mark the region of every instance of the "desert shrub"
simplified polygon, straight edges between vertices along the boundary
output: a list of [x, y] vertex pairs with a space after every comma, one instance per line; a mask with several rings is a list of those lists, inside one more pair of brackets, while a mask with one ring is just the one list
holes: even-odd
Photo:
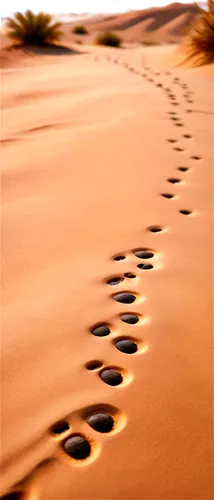
[[23, 45], [40, 45], [53, 44], [61, 39], [62, 33], [60, 30], [62, 24], [58, 22], [54, 23], [52, 15], [41, 12], [35, 15], [31, 10], [27, 10], [23, 15], [21, 12], [16, 12], [13, 17], [7, 18], [6, 23], [6, 31], [7, 35], [10, 39], [19, 43]]
[[157, 41], [150, 39], [145, 39], [147, 40], [143, 40], [141, 43], [142, 45], [147, 46], [156, 46], [161, 44]]
[[84, 35], [88, 34], [88, 32], [85, 26], [81, 25], [78, 25], [73, 28], [73, 33], [79, 35]]
[[112, 32], [104, 32], [97, 36], [95, 43], [97, 45], [102, 45], [114, 47], [120, 47], [121, 43], [121, 38], [116, 34]]
[[199, 10], [199, 14], [192, 22], [187, 28], [186, 32], [186, 36], [184, 42], [186, 48], [189, 56], [195, 56], [198, 54], [203, 53], [206, 58], [206, 62], [214, 62], [214, 0], [208, 0], [208, 9], [209, 10], [205, 11], [198, 6]]

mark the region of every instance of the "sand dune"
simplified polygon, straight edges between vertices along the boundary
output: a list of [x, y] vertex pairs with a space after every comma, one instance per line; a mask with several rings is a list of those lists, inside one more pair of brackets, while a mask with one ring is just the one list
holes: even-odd
[[[119, 50], [85, 47], [81, 54], [71, 55], [26, 57], [25, 64], [3, 72], [2, 195], [2, 401], [2, 470], [1, 495], [16, 491], [15, 500], [118, 499], [210, 500], [212, 496], [212, 275], [211, 271], [212, 255], [212, 80], [205, 70], [187, 72], [183, 69], [170, 69], [168, 62], [172, 47]], [[68, 456], [69, 437], [81, 439], [81, 457]], [[97, 421], [93, 414], [105, 413], [105, 425]], [[109, 385], [108, 368], [117, 372], [110, 373], [116, 385]]]

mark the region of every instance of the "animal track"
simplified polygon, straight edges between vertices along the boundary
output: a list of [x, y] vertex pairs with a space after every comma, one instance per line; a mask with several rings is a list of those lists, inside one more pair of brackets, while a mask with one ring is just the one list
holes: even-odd
[[174, 147], [174, 149], [173, 147], [174, 151], [180, 152], [184, 152], [184, 149], [183, 149], [179, 147]]
[[69, 430], [70, 428], [69, 423], [65, 420], [61, 420], [54, 424], [51, 429], [52, 434], [57, 435], [61, 434]]
[[184, 172], [188, 171], [190, 169], [186, 167], [177, 167], [178, 170]]
[[83, 435], [79, 434], [74, 434], [67, 438], [63, 445], [65, 451], [68, 455], [76, 460], [83, 460], [87, 458], [90, 455], [91, 451], [91, 446], [89, 442]]
[[184, 215], [190, 215], [192, 212], [188, 210], [184, 209], [179, 210], [180, 213]]
[[149, 270], [153, 269], [153, 265], [151, 264], [149, 264], [141, 263], [137, 265], [138, 268], [145, 270]]
[[92, 413], [87, 419], [87, 423], [95, 430], [98, 432], [103, 433], [108, 433], [113, 429], [114, 425], [114, 420], [112, 416], [107, 413], [103, 412], [95, 412], [97, 413]]
[[122, 338], [116, 341], [115, 346], [118, 350], [124, 353], [129, 354], [133, 354], [137, 352], [138, 351], [138, 347], [136, 343], [132, 340], [125, 338], [126, 339]]
[[170, 193], [161, 193], [161, 197], [162, 195], [163, 197], [168, 199], [172, 199], [175, 195], [174, 195]]
[[154, 257], [154, 253], [146, 249], [141, 249], [134, 251], [135, 256], [141, 259], [150, 259]]
[[162, 230], [164, 229], [160, 226], [154, 226], [156, 225], [147, 227], [147, 230], [153, 233], [156, 233], [164, 231]]
[[88, 370], [92, 371], [100, 369], [103, 365], [103, 362], [98, 360], [91, 360], [93, 361], [89, 361], [85, 366]]
[[110, 326], [106, 324], [98, 324], [98, 325], [94, 327], [91, 331], [91, 333], [95, 336], [103, 337], [109, 335], [111, 332]]
[[116, 301], [122, 303], [129, 304], [133, 303], [136, 299], [136, 295], [133, 294], [135, 293], [125, 292], [121, 292], [121, 293], [114, 294], [112, 298]]
[[109, 385], [114, 386], [120, 385], [123, 381], [123, 375], [118, 371], [114, 369], [110, 368], [106, 368], [101, 372], [100, 377], [102, 380], [104, 382]]
[[139, 317], [135, 314], [129, 313], [125, 313], [127, 314], [122, 314], [120, 317], [121, 321], [122, 321], [129, 324], [135, 324], [139, 322]]
[[189, 134], [183, 134], [183, 138], [189, 139], [193, 137]]
[[173, 184], [178, 183], [182, 182], [181, 181], [181, 179], [177, 178], [168, 178], [167, 180], [168, 182]]

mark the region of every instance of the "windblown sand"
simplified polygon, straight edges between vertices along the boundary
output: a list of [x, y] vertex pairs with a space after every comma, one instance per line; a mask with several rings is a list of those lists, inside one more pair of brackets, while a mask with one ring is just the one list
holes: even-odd
[[[173, 48], [129, 49], [119, 50], [84, 47], [81, 54], [62, 56], [34, 56], [3, 72], [2, 93], [2, 306], [2, 494], [17, 490], [16, 500], [117, 499], [207, 500], [212, 498], [212, 227], [212, 133], [213, 121], [212, 76], [204, 70], [171, 69], [168, 60]], [[91, 443], [91, 453], [86, 460], [73, 460], [63, 450], [64, 438], [79, 432]], [[88, 425], [87, 416], [95, 410], [105, 411], [114, 417], [114, 429], [108, 433], [97, 432]], [[103, 367], [115, 368], [123, 375], [123, 382], [116, 387], [105, 384], [100, 377]], [[115, 347], [117, 337], [133, 338], [139, 350], [134, 354], [126, 354]], [[114, 301], [113, 294], [130, 291], [136, 300], [131, 305]], [[110, 325], [110, 334], [104, 337], [95, 337], [90, 330], [99, 323]], [[49, 430], [62, 418], [70, 428], [56, 437]], [[125, 324], [119, 317], [124, 313], [133, 313], [140, 318], [136, 324]], [[134, 254], [139, 249], [150, 250], [154, 256], [143, 261]], [[100, 361], [101, 370], [88, 370], [85, 365], [94, 360]], [[118, 278], [119, 284], [107, 285], [109, 278]], [[141, 263], [154, 265], [151, 269], [138, 268]], [[123, 260], [113, 260], [118, 255], [125, 256]], [[135, 277], [125, 277], [130, 271]], [[161, 194], [174, 195], [168, 199]], [[159, 232], [149, 231], [154, 226]]]

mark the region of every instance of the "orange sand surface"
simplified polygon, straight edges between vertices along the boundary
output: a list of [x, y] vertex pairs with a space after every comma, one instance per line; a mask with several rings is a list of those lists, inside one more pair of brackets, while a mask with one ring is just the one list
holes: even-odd
[[[1, 374], [2, 384], [1, 420], [2, 473], [1, 494], [17, 491], [12, 500], [117, 499], [158, 499], [169, 500], [212, 499], [212, 207], [212, 131], [213, 125], [212, 76], [210, 71], [169, 68], [173, 47], [113, 49], [86, 47], [77, 55], [47, 56], [34, 55], [3, 71], [2, 84], [2, 360]], [[91, 442], [91, 453], [86, 460], [70, 459], [63, 449], [64, 438], [73, 433], [80, 433]], [[114, 419], [113, 431], [101, 434], [88, 425], [87, 416], [95, 410], [107, 411]], [[122, 383], [114, 387], [102, 382], [102, 367], [116, 368], [123, 376]], [[139, 350], [131, 356], [114, 347], [118, 337], [134, 338]], [[154, 268], [146, 270], [136, 267], [144, 262], [134, 254], [137, 249], [149, 249], [154, 256], [145, 262]], [[130, 305], [114, 301], [113, 294], [125, 291], [134, 294], [135, 301]], [[109, 324], [111, 332], [105, 337], [95, 337], [90, 329], [100, 323]], [[62, 418], [71, 428], [61, 435], [54, 436], [49, 429]], [[138, 324], [127, 324], [120, 320], [121, 313], [138, 314]], [[85, 365], [92, 360], [100, 361], [101, 370], [88, 370]], [[118, 285], [107, 285], [108, 279], [120, 276]], [[175, 195], [170, 199], [163, 197], [163, 193]], [[190, 215], [181, 214], [180, 210], [190, 210]], [[124, 260], [113, 260], [123, 254]], [[124, 277], [131, 272], [135, 278]], [[153, 225], [159, 232], [151, 232]]]

